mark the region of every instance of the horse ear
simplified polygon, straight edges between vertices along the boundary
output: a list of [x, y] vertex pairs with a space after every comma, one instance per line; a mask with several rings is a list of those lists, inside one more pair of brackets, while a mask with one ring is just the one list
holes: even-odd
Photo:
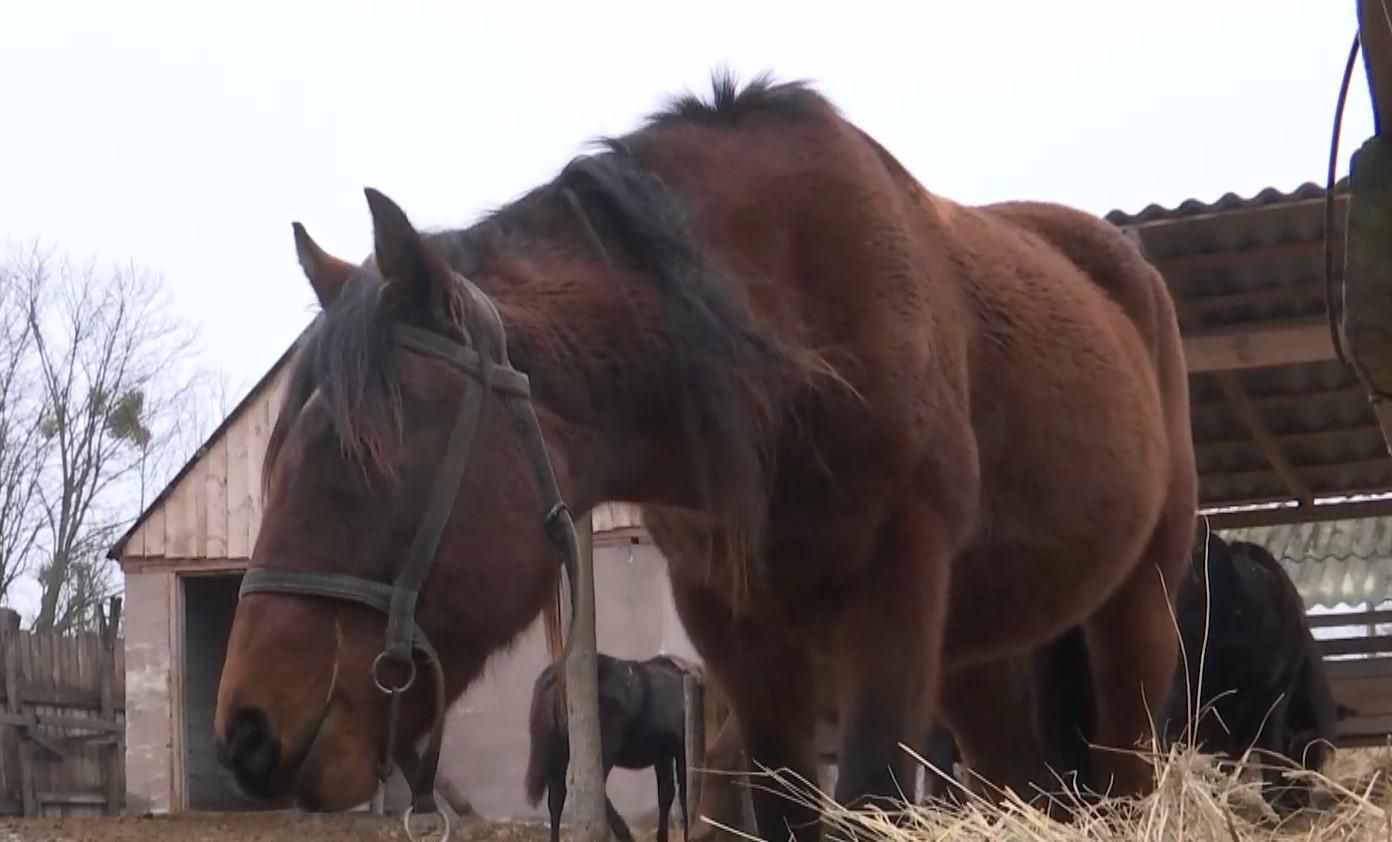
[[378, 269], [385, 281], [405, 293], [406, 300], [419, 304], [428, 304], [442, 287], [445, 270], [439, 258], [433, 253], [400, 207], [385, 195], [372, 188], [365, 188], [365, 193], [373, 221], [375, 258]]
[[338, 296], [347, 280], [355, 270], [355, 267], [324, 252], [311, 238], [302, 224], [295, 221], [292, 225], [297, 256], [298, 260], [322, 307], [327, 308]]

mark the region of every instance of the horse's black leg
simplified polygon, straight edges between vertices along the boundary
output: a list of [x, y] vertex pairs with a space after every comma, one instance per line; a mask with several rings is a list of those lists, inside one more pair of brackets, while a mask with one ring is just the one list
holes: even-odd
[[659, 762], [654, 765], [657, 786], [658, 804], [658, 812], [657, 842], [668, 842], [670, 812], [675, 793], [674, 764], [668, 759]]
[[690, 836], [688, 806], [688, 775], [687, 760], [685, 754], [684, 742], [678, 746], [675, 763], [676, 784], [680, 800], [680, 808], [682, 813], [683, 831], [683, 839], [688, 840]]
[[1291, 812], [1308, 806], [1310, 793], [1307, 782], [1287, 775], [1287, 771], [1299, 762], [1285, 756], [1286, 747], [1291, 743], [1287, 721], [1288, 697], [1283, 697], [1274, 707], [1256, 742], [1256, 749], [1253, 753], [1262, 765], [1262, 772], [1264, 796], [1270, 805], [1279, 812]]
[[922, 758], [934, 768], [923, 768], [925, 780], [925, 797], [932, 799], [945, 799], [952, 793], [951, 778], [953, 774], [957, 748], [952, 732], [940, 724], [936, 724], [929, 729], [920, 750]]
[[550, 815], [550, 842], [559, 842], [560, 827], [563, 810], [567, 794], [565, 773], [555, 777], [548, 783], [548, 804]]
[[605, 799], [605, 808], [609, 825], [616, 838], [622, 842], [635, 842], [632, 833], [624, 820], [610, 800], [606, 792]]

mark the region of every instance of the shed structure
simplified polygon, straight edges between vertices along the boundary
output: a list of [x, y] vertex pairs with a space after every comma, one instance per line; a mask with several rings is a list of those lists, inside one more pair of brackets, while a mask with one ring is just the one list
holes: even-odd
[[[1360, 525], [1392, 514], [1392, 462], [1364, 390], [1337, 359], [1328, 324], [1323, 277], [1325, 190], [1308, 183], [1287, 194], [1270, 188], [1249, 199], [1230, 194], [1211, 204], [1190, 200], [1174, 208], [1148, 207], [1137, 213], [1112, 212], [1106, 218], [1129, 233], [1161, 270], [1177, 302], [1190, 374], [1193, 428], [1201, 475], [1201, 502], [1216, 529], [1256, 529], [1336, 520]], [[127, 779], [134, 811], [246, 807], [212, 758], [211, 721], [213, 700], [241, 572], [245, 569], [260, 521], [260, 465], [271, 423], [279, 406], [289, 350], [111, 550], [126, 574]], [[532, 680], [549, 658], [540, 618], [511, 651], [494, 659], [483, 678], [450, 712], [441, 770], [487, 818], [541, 817], [521, 801], [521, 779], [526, 757], [525, 715]], [[647, 538], [634, 508], [608, 503], [593, 513], [599, 646], [610, 654], [640, 658], [662, 651], [696, 658], [672, 608], [664, 562]], [[1364, 664], [1338, 680], [1342, 699], [1392, 698], [1392, 638], [1374, 637], [1361, 644]], [[620, 811], [641, 812], [655, 802], [647, 776], [616, 772], [609, 791]], [[1353, 725], [1348, 739], [1361, 742], [1392, 730], [1392, 706]], [[1343, 195], [1337, 190], [1333, 253], [1342, 254]], [[1306, 559], [1286, 557], [1298, 582], [1308, 578]]]

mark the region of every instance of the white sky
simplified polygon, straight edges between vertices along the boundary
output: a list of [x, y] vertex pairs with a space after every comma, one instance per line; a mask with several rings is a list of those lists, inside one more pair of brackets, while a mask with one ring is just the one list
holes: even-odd
[[[244, 390], [275, 360], [311, 316], [312, 296], [294, 260], [289, 223], [300, 219], [323, 246], [356, 261], [370, 252], [370, 222], [361, 189], [372, 185], [396, 199], [419, 226], [460, 225], [550, 177], [594, 135], [623, 132], [675, 91], [706, 91], [710, 69], [724, 63], [746, 78], [763, 69], [816, 81], [847, 115], [886, 145], [930, 190], [966, 203], [1019, 197], [1058, 200], [1099, 213], [1297, 184], [1324, 180], [1335, 98], [1356, 21], [1354, 0], [1123, 0], [886, 2], [739, 2], [637, 3], [437, 2], [77, 2], [0, 0], [0, 238], [41, 238], [83, 256], [136, 261], [164, 273], [181, 313], [202, 326], [207, 354]], [[1373, 129], [1361, 59], [1345, 116], [1340, 166]]]

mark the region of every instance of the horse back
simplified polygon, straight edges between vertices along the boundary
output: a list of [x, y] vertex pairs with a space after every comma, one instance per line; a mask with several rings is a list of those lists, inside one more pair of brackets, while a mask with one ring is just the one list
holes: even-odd
[[1048, 202], [1015, 201], [982, 206], [983, 212], [1033, 235], [1061, 254], [1119, 306], [1150, 346], [1152, 359], [1160, 362], [1162, 337], [1176, 330], [1173, 301], [1161, 274], [1144, 256], [1137, 244], [1116, 227], [1095, 216], [1073, 208]]

